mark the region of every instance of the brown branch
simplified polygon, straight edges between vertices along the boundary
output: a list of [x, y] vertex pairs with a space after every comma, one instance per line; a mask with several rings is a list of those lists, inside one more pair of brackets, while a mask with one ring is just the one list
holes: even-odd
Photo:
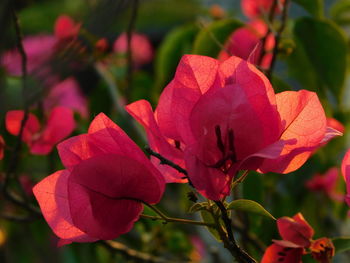
[[227, 233], [227, 239], [222, 240], [224, 241], [225, 246], [231, 253], [236, 260], [241, 263], [254, 263], [258, 262], [238, 246], [234, 237], [232, 227], [232, 223], [229, 217], [226, 209], [224, 205], [221, 201], [214, 201], [220, 210], [221, 212], [221, 217], [224, 223]]
[[112, 251], [120, 253], [122, 255], [128, 259], [135, 260], [133, 261], [142, 263], [144, 262], [155, 263], [184, 263], [189, 261], [181, 261], [177, 260], [175, 261], [151, 255], [147, 253], [142, 252], [132, 249], [121, 243], [116, 241], [101, 241], [100, 243], [102, 244]]
[[189, 185], [193, 187], [194, 187], [190, 179], [186, 170], [178, 165], [167, 159], [160, 154], [154, 151], [148, 146], [146, 146], [145, 149], [146, 152], [160, 160], [160, 164], [165, 165], [167, 165], [173, 168], [179, 172], [180, 173], [184, 174], [186, 179], [188, 179]]
[[283, 7], [281, 20], [281, 24], [276, 34], [275, 39], [275, 45], [274, 47], [271, 61], [270, 66], [266, 74], [269, 79], [271, 80], [272, 75], [275, 64], [277, 57], [279, 49], [279, 45], [281, 38], [283, 32], [285, 28], [287, 23], [288, 13], [288, 8], [290, 0], [285, 0]]
[[133, 81], [133, 66], [134, 68], [132, 49], [132, 36], [135, 26], [138, 10], [139, 0], [133, 0], [131, 8], [131, 16], [129, 24], [127, 30], [126, 34], [127, 36], [127, 78], [126, 76], [127, 82], [127, 86], [125, 92], [125, 97], [127, 102], [130, 102], [131, 98], [132, 89]]

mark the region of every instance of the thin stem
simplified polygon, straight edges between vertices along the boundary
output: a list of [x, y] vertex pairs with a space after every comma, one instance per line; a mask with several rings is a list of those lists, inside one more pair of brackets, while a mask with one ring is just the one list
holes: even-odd
[[160, 154], [154, 151], [148, 146], [146, 146], [145, 149], [146, 152], [160, 160], [160, 164], [167, 165], [173, 168], [179, 172], [180, 173], [184, 174], [187, 179], [188, 179], [189, 185], [193, 187], [193, 185], [190, 179], [186, 170], [180, 166], [176, 164], [164, 157]]
[[238, 262], [247, 263], [254, 263], [258, 262], [238, 246], [234, 237], [232, 227], [232, 223], [229, 217], [226, 209], [224, 205], [221, 201], [214, 201], [220, 210], [221, 212], [221, 217], [224, 223], [226, 229], [227, 235], [227, 239], [224, 240], [224, 243], [227, 248], [235, 258]]
[[166, 222], [171, 222], [184, 224], [199, 225], [209, 227], [214, 227], [214, 225], [210, 224], [200, 221], [191, 220], [179, 218], [167, 217], [164, 218], [160, 216], [154, 216], [142, 214], [142, 215], [139, 216], [142, 218], [154, 220], [162, 220]]
[[232, 186], [231, 187], [232, 189], [236, 186], [244, 181], [247, 176], [249, 172], [247, 169], [241, 176], [232, 182]]
[[272, 26], [274, 22], [276, 12], [277, 4], [277, 2], [280, 0], [274, 0], [270, 8], [268, 16], [268, 28], [266, 33], [262, 40], [262, 50], [260, 56], [258, 60], [258, 65], [261, 65], [263, 58], [266, 54], [266, 51], [264, 47], [265, 47], [268, 37], [272, 31]]
[[117, 252], [121, 254], [126, 258], [131, 260], [134, 262], [138, 262], [159, 263], [178, 263], [187, 262], [185, 261], [177, 261], [179, 260], [174, 261], [155, 256], [152, 255], [147, 253], [142, 252], [132, 249], [121, 243], [116, 241], [101, 241], [100, 243], [102, 244], [112, 251]]
[[139, 1], [137, 0], [133, 0], [131, 14], [130, 22], [129, 23], [126, 34], [127, 34], [127, 78], [126, 76], [127, 82], [127, 87], [125, 91], [125, 97], [127, 102], [130, 102], [131, 98], [132, 89], [133, 81], [133, 66], [134, 68], [132, 49], [132, 36], [135, 26], [135, 24], [137, 16]]
[[282, 19], [281, 24], [276, 34], [275, 39], [275, 45], [274, 47], [271, 61], [270, 66], [266, 74], [269, 79], [271, 80], [272, 75], [274, 67], [277, 57], [279, 49], [279, 45], [281, 38], [283, 32], [285, 28], [287, 23], [288, 13], [288, 8], [290, 0], [285, 0], [283, 4], [282, 16], [281, 21]]

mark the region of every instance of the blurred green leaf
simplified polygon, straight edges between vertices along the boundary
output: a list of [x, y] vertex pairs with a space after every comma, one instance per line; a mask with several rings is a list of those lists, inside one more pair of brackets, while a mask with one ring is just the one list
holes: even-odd
[[226, 41], [234, 30], [235, 30], [243, 25], [240, 21], [233, 19], [227, 19], [223, 20], [220, 20], [212, 23], [208, 26], [204, 26], [198, 34], [195, 40], [193, 48], [193, 53], [203, 55], [210, 56], [216, 58]]
[[165, 38], [158, 50], [155, 62], [156, 89], [158, 93], [168, 81], [172, 78], [175, 71], [178, 63], [183, 55], [190, 52], [195, 36], [198, 31], [198, 27], [194, 25], [188, 25], [179, 27], [170, 32]]
[[[215, 221], [213, 217], [210, 213], [211, 212], [205, 211], [207, 210], [202, 210], [201, 213], [201, 217], [204, 222], [211, 224], [215, 224]], [[206, 227], [208, 230], [214, 237], [217, 241], [221, 241], [219, 233], [213, 228], [207, 227]]]
[[235, 200], [228, 204], [227, 209], [238, 210], [256, 214], [267, 217], [272, 218], [270, 219], [276, 220], [276, 218], [272, 215], [262, 206], [258, 203], [254, 201], [245, 199], [237, 199], [239, 200]]
[[[294, 35], [298, 43], [302, 46], [309, 61], [316, 73], [322, 87], [329, 88], [338, 99], [341, 95], [344, 83], [346, 67], [346, 62], [347, 46], [346, 39], [340, 28], [330, 21], [328, 20], [322, 20], [305, 17], [297, 20], [294, 29]], [[306, 72], [303, 74], [307, 74], [307, 70]]]
[[332, 241], [334, 245], [335, 249], [335, 253], [341, 253], [350, 250], [350, 237], [339, 237], [337, 238], [333, 238]]
[[301, 6], [312, 15], [316, 17], [322, 17], [323, 15], [323, 0], [293, 0], [293, 1]]
[[253, 200], [257, 202], [262, 202], [263, 200], [263, 185], [264, 187], [263, 180], [263, 175], [260, 174], [256, 172], [250, 172], [249, 174], [242, 185], [243, 187], [243, 197], [246, 199]]
[[333, 20], [337, 23], [341, 25], [345, 25], [350, 23], [350, 1], [348, 0], [341, 0], [343, 1], [338, 1], [334, 3], [330, 10], [330, 14]]

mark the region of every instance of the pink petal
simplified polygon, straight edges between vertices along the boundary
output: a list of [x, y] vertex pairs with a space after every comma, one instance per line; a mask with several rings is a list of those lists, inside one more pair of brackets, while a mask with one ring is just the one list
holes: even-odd
[[66, 240], [65, 244], [72, 242], [92, 242], [98, 240], [88, 235], [79, 229], [73, 224], [69, 208], [67, 197], [67, 181], [70, 173], [65, 170], [55, 172], [55, 173], [47, 177], [40, 182], [33, 188], [33, 192], [39, 204], [44, 217], [55, 234], [62, 239]]
[[[159, 153], [166, 158], [181, 166], [184, 166], [183, 154], [180, 150], [175, 148], [174, 143], [171, 145], [161, 132], [155, 119], [151, 106], [148, 102], [144, 100], [140, 100], [126, 106], [126, 110], [145, 128], [150, 146], [153, 150]], [[175, 169], [165, 165], [160, 164], [159, 160], [155, 158], [152, 158], [152, 161], [157, 167], [161, 172], [165, 179], [166, 183], [179, 182], [187, 182], [187, 179], [182, 179], [184, 175], [176, 171]]]
[[293, 248], [280, 246], [276, 244], [271, 244], [266, 250], [261, 261], [261, 263], [282, 263], [280, 262], [287, 263], [302, 263], [303, 248]]
[[164, 184], [161, 188], [157, 177], [141, 163], [131, 158], [114, 154], [107, 154], [94, 157], [84, 161], [75, 166], [69, 178], [68, 190], [69, 194], [70, 207], [74, 224], [90, 235], [102, 239], [112, 239], [130, 230], [142, 211], [142, 206], [141, 202], [145, 202], [152, 204], [159, 202], [164, 190]]
[[232, 174], [225, 174], [220, 170], [216, 168], [212, 168], [207, 165], [197, 158], [193, 151], [197, 151], [188, 147], [185, 152], [185, 159], [188, 175], [196, 190], [201, 194], [207, 198], [211, 200], [220, 200], [224, 197], [230, 194], [230, 185], [232, 178]]
[[171, 100], [172, 113], [170, 114], [171, 121], [175, 122], [176, 126], [176, 130], [185, 144], [190, 144], [194, 139], [189, 124], [189, 116], [193, 107], [200, 97], [209, 90], [220, 88], [220, 85], [217, 73], [218, 67], [218, 61], [212, 58], [203, 56], [193, 55], [184, 55], [180, 61], [176, 71], [175, 76], [172, 82], [173, 88], [173, 92]]
[[278, 219], [277, 222], [278, 229], [281, 236], [284, 240], [290, 241], [296, 244], [306, 248], [310, 246], [311, 242], [311, 240], [314, 234], [314, 230], [312, 228], [305, 220], [301, 213], [297, 213], [293, 218], [287, 217], [283, 217]]
[[74, 166], [78, 164], [82, 161], [98, 155], [104, 154], [104, 151], [99, 148], [89, 141], [89, 134], [83, 134], [81, 135], [72, 137], [58, 144], [57, 147], [60, 158], [63, 164], [68, 170], [72, 170]]
[[[54, 36], [48, 35], [36, 35], [34, 36], [28, 36], [23, 39], [23, 44], [27, 57], [27, 69], [29, 73], [33, 73], [43, 66], [43, 64], [47, 62], [54, 52], [54, 48], [58, 40]], [[13, 50], [6, 52], [1, 59], [1, 63], [7, 70], [9, 74], [13, 75], [18, 76], [22, 74], [21, 64], [21, 57], [17, 49], [13, 49]]]
[[[24, 115], [24, 111], [20, 110], [16, 110], [12, 111], [8, 111], [6, 114], [6, 128], [9, 133], [16, 136], [19, 135], [22, 119], [23, 121]], [[24, 142], [29, 143], [32, 139], [33, 135], [40, 131], [40, 124], [36, 116], [30, 113], [29, 112], [28, 118], [27, 120], [24, 128], [22, 137]]]
[[71, 134], [75, 127], [75, 122], [74, 118], [73, 113], [70, 109], [63, 107], [55, 107], [50, 114], [49, 118], [45, 127], [40, 137], [36, 140], [31, 143], [31, 152], [35, 154], [46, 154], [50, 152], [55, 145], [61, 141], [66, 137]]
[[344, 133], [345, 129], [344, 125], [337, 120], [333, 118], [327, 118], [327, 127], [330, 127], [340, 132], [340, 133]]
[[261, 168], [264, 173], [270, 171], [280, 173], [288, 173], [297, 169], [304, 164], [311, 154], [320, 144], [325, 136], [326, 130], [326, 119], [324, 111], [320, 102], [316, 94], [305, 90], [297, 91], [292, 91], [282, 92], [276, 96], [277, 100], [278, 110], [281, 116], [283, 127], [283, 131], [279, 137], [283, 140], [295, 140], [295, 144], [287, 144], [283, 150], [280, 158], [273, 160], [266, 160]]
[[254, 112], [262, 128], [259, 131], [264, 139], [265, 145], [273, 143], [278, 140], [281, 130], [280, 117], [277, 110], [275, 94], [271, 84], [264, 74], [251, 64], [237, 57], [232, 57], [221, 64], [219, 69], [222, 85], [237, 85], [244, 92], [249, 105]]
[[[206, 149], [211, 152], [215, 149], [219, 158], [221, 158], [221, 154], [216, 146], [217, 139], [215, 133], [215, 127], [220, 126], [222, 137], [224, 142], [228, 140], [228, 133], [230, 129], [233, 131], [235, 153], [238, 160], [243, 160], [248, 156], [261, 150], [271, 143], [271, 137], [264, 133], [265, 120], [260, 113], [258, 114], [250, 103], [252, 99], [248, 97], [241, 85], [232, 84], [213, 92], [207, 93], [202, 96], [196, 104], [193, 109], [190, 116], [190, 120], [192, 132], [196, 138], [209, 134], [214, 135], [206, 138], [203, 147], [207, 145]], [[272, 108], [271, 104], [263, 105], [264, 99], [262, 96], [260, 105], [267, 109], [268, 107]], [[258, 95], [255, 95], [256, 104], [259, 99]], [[260, 131], [253, 133], [251, 131]], [[266, 112], [270, 112], [268, 109]]]
[[[242, 10], [245, 15], [250, 18], [260, 17], [269, 13], [272, 4], [274, 0], [242, 0], [241, 3]], [[280, 11], [279, 6], [285, 1], [283, 0], [278, 0], [279, 2], [278, 4], [277, 2], [276, 13]]]
[[56, 106], [61, 106], [69, 108], [77, 112], [84, 118], [88, 118], [88, 108], [86, 99], [80, 90], [78, 84], [74, 78], [68, 78], [63, 81], [59, 83], [52, 87], [48, 95], [44, 101], [44, 105], [45, 109], [50, 110]]
[[[148, 63], [152, 60], [153, 56], [153, 49], [150, 41], [146, 35], [141, 34], [133, 33], [131, 37], [131, 48], [133, 61], [137, 67]], [[125, 32], [118, 37], [114, 43], [113, 48], [114, 52], [118, 54], [125, 54], [127, 51], [127, 36]]]

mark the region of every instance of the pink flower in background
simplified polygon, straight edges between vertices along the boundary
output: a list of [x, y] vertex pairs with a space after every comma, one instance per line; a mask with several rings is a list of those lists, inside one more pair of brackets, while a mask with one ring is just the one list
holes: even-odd
[[[193, 55], [185, 55], [181, 60], [177, 68], [174, 78], [162, 93], [154, 115], [148, 102], [140, 101], [129, 105], [127, 109], [146, 129], [151, 146], [158, 150], [161, 154], [175, 162], [181, 163], [184, 158], [189, 177], [194, 186], [201, 194], [210, 199], [217, 200], [230, 193], [231, 180], [238, 170], [243, 169], [254, 170], [258, 169], [263, 172], [271, 172], [287, 173], [298, 169], [308, 158], [313, 151], [327, 138], [325, 113], [315, 93], [303, 90], [298, 92], [290, 91], [275, 95], [270, 83], [265, 76], [251, 64], [237, 57], [232, 57], [222, 62], [209, 57]], [[174, 171], [173, 178], [180, 178]]]
[[283, 240], [273, 240], [274, 244], [270, 245], [264, 253], [261, 263], [276, 263], [280, 262], [291, 263], [302, 263], [302, 255], [306, 253], [306, 249], [310, 249], [312, 254], [313, 258], [322, 263], [329, 262], [334, 255], [335, 249], [330, 239], [326, 238], [321, 238], [317, 240], [312, 240], [314, 233], [313, 229], [304, 218], [300, 212], [292, 218], [288, 217], [282, 217], [277, 220], [277, 225], [279, 233]]
[[[132, 59], [135, 66], [138, 67], [148, 63], [153, 59], [153, 49], [151, 43], [146, 35], [135, 33], [133, 33], [131, 39], [131, 45]], [[122, 55], [126, 55], [128, 46], [127, 45], [127, 36], [125, 32], [118, 37], [114, 43], [113, 47], [113, 51], [118, 54]]]
[[[275, 0], [242, 0], [241, 3], [242, 10], [243, 12], [246, 16], [251, 18], [260, 17], [265, 14], [266, 15], [268, 14], [274, 1]], [[280, 5], [284, 3], [284, 0], [278, 0], [277, 6], [276, 8], [276, 12], [280, 12]]]
[[342, 194], [338, 193], [336, 189], [337, 187], [338, 171], [339, 173], [338, 168], [335, 167], [331, 168], [323, 175], [319, 174], [314, 175], [311, 179], [306, 182], [306, 186], [309, 190], [317, 192], [321, 192], [328, 196], [330, 198], [337, 201], [342, 201], [344, 200], [344, 196]]
[[[55, 51], [55, 47], [57, 43], [57, 39], [51, 35], [36, 35], [34, 36], [28, 36], [23, 39], [23, 44], [27, 57], [27, 67], [28, 73], [33, 74], [37, 76], [43, 75], [48, 72], [47, 68], [50, 66], [47, 64]], [[21, 69], [22, 65], [21, 56], [17, 49], [14, 49], [9, 51], [5, 52], [1, 59], [1, 64], [6, 68], [7, 72], [11, 75], [19, 76], [23, 73]]]
[[49, 176], [36, 185], [33, 190], [45, 218], [52, 229], [61, 240], [59, 244], [63, 245], [73, 242], [91, 242], [101, 239], [113, 239], [131, 230], [135, 221], [137, 221], [143, 209], [142, 203], [154, 204], [160, 201], [165, 187], [165, 182], [161, 175], [134, 142], [115, 124], [106, 116], [101, 113], [91, 123], [87, 134], [83, 134], [69, 139], [59, 144], [58, 148], [61, 159], [66, 169], [57, 172]]
[[55, 36], [60, 40], [70, 40], [75, 39], [78, 35], [81, 27], [81, 23], [77, 23], [70, 17], [66, 15], [60, 15], [56, 20], [55, 22], [54, 31]]
[[88, 118], [89, 114], [88, 110], [87, 99], [82, 93], [77, 82], [74, 78], [70, 77], [54, 85], [50, 90], [49, 94], [45, 97], [44, 102], [44, 106], [45, 110], [49, 111], [56, 106], [61, 106], [69, 108], [78, 113], [84, 118]]
[[[50, 153], [55, 145], [71, 134], [75, 127], [75, 121], [73, 116], [73, 112], [69, 109], [64, 107], [54, 107], [50, 113], [45, 124], [41, 126], [36, 116], [30, 113], [23, 130], [22, 140], [26, 142], [32, 154], [43, 155]], [[16, 136], [19, 135], [21, 125], [24, 115], [24, 111], [20, 110], [8, 111], [6, 117], [6, 128], [9, 133]]]
[[[262, 45], [262, 40], [266, 34], [268, 29], [266, 24], [261, 20], [254, 20], [245, 26], [238, 29], [233, 32], [225, 45], [225, 49], [220, 52], [218, 59], [222, 61], [228, 59], [232, 55], [237, 56], [253, 64], [260, 66], [267, 69], [270, 65], [272, 57], [272, 51], [275, 44], [275, 40], [273, 34], [271, 34], [267, 37], [264, 48]], [[263, 50], [267, 53], [262, 57], [260, 62], [261, 54]]]
[[349, 207], [350, 205], [350, 150], [348, 150], [345, 155], [342, 161], [341, 168], [342, 174], [344, 179], [346, 183], [347, 195], [346, 193], [345, 200]]

